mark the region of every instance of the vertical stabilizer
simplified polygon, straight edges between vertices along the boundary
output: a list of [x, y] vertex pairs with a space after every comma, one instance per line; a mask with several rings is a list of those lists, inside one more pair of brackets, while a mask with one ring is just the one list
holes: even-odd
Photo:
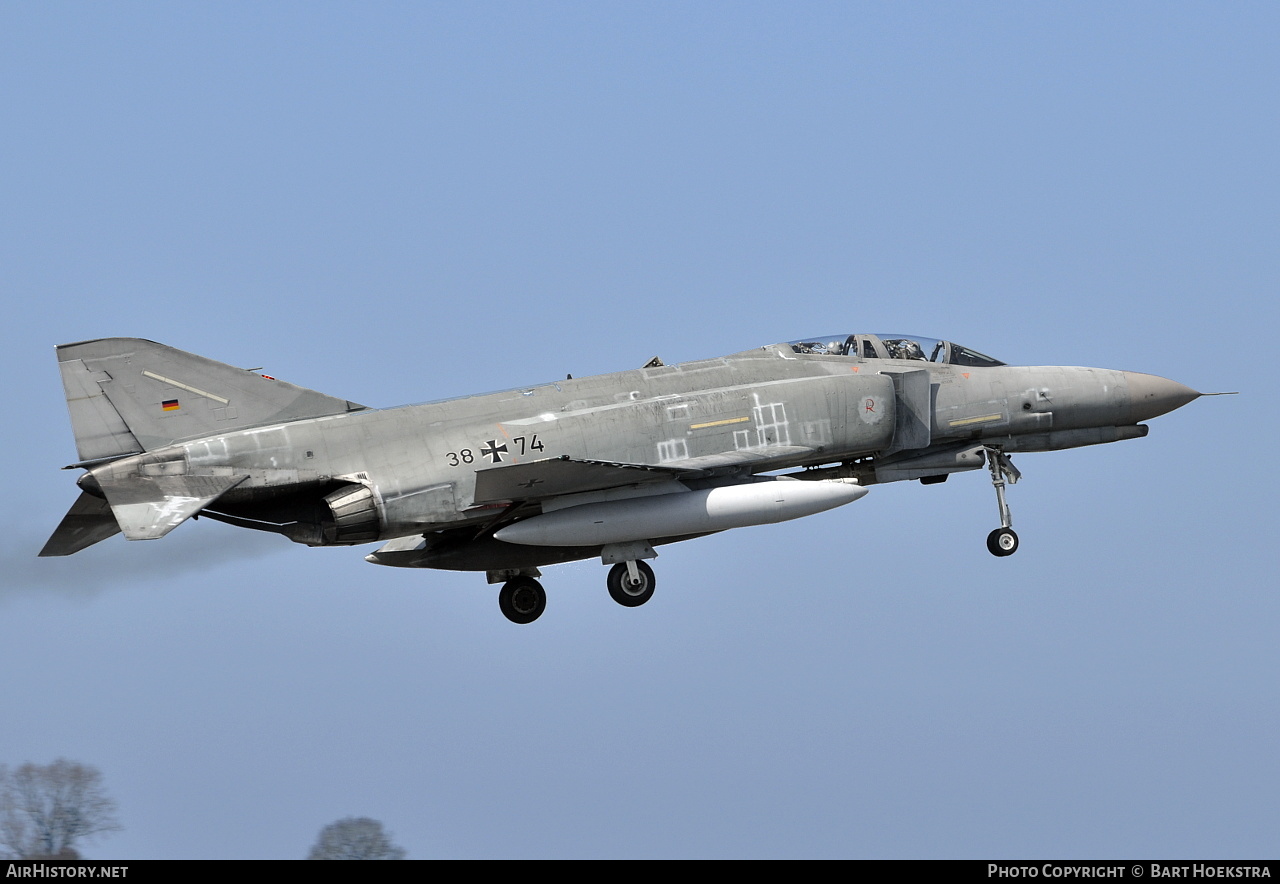
[[57, 352], [78, 452], [82, 462], [148, 451], [180, 441], [260, 426], [362, 410], [363, 406], [149, 341], [129, 338], [109, 338], [58, 346]]

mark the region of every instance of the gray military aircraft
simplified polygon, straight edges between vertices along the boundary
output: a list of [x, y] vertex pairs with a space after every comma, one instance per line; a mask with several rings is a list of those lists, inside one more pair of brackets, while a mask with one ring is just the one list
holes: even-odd
[[641, 606], [654, 592], [653, 547], [729, 529], [799, 518], [858, 500], [873, 484], [916, 479], [928, 485], [986, 465], [997, 496], [1000, 524], [986, 539], [991, 554], [1007, 557], [1018, 548], [1004, 489], [1019, 478], [1009, 454], [1056, 450], [1143, 437], [1147, 421], [1203, 395], [1175, 381], [1135, 372], [1077, 367], [1014, 367], [952, 342], [907, 335], [849, 334], [777, 344], [714, 359], [667, 365], [656, 357], [640, 369], [416, 405], [376, 410], [142, 339], [108, 338], [56, 348], [79, 458], [81, 494], [39, 555], [67, 556], [122, 531], [128, 540], [156, 540], [194, 516], [283, 535], [307, 546], [385, 543], [365, 559], [382, 565], [486, 572], [489, 583], [500, 583], [499, 608], [515, 623], [533, 622], [546, 608], [539, 566], [598, 557], [607, 565], [609, 594], [623, 606]]

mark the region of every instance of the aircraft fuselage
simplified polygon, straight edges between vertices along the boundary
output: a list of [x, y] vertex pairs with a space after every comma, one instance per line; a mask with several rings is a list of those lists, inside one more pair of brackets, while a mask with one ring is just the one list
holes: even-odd
[[537, 618], [546, 597], [533, 579], [540, 565], [598, 556], [615, 566], [609, 589], [623, 605], [641, 604], [652, 591], [653, 546], [717, 531], [799, 517], [857, 500], [871, 484], [913, 479], [934, 484], [957, 472], [988, 467], [999, 499], [1002, 526], [987, 539], [992, 553], [1005, 556], [1017, 549], [1003, 487], [1019, 477], [1007, 455], [1097, 444], [1146, 435], [1144, 420], [1177, 408], [1201, 394], [1165, 378], [1117, 370], [1054, 366], [1011, 366], [945, 341], [852, 335], [832, 341], [772, 345], [723, 357], [566, 380], [418, 405], [371, 409], [145, 341], [106, 338], [58, 348], [82, 466], [82, 495], [41, 554], [66, 556], [122, 530], [128, 539], [156, 539], [194, 515], [277, 533], [309, 545], [386, 544], [366, 559], [385, 565], [488, 571], [491, 582], [505, 579], [503, 610], [519, 623]]

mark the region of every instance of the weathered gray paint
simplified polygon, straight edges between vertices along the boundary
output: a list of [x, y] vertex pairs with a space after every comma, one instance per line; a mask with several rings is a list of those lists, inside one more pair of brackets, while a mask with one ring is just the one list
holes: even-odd
[[[55, 534], [43, 555], [69, 554], [110, 533], [112, 511], [133, 540], [160, 536], [195, 512], [253, 527], [270, 527], [302, 542], [317, 544], [401, 539], [369, 558], [381, 563], [505, 572], [600, 554], [600, 547], [524, 549], [492, 539], [492, 530], [547, 510], [663, 491], [663, 482], [694, 488], [741, 482], [764, 471], [801, 468], [800, 478], [854, 477], [863, 483], [935, 478], [984, 465], [984, 450], [1049, 450], [1145, 435], [1138, 422], [1180, 406], [1200, 394], [1177, 383], [1153, 376], [1090, 368], [951, 365], [909, 360], [805, 353], [782, 343], [709, 360], [644, 368], [420, 405], [374, 410], [143, 340], [106, 339], [61, 347], [58, 352], [79, 453], [89, 470], [79, 484], [111, 505], [110, 510], [77, 504], [74, 536]], [[887, 352], [876, 336], [860, 336], [857, 353]], [[636, 543], [666, 543], [683, 537], [645, 537]], [[490, 471], [477, 501], [477, 474]]]

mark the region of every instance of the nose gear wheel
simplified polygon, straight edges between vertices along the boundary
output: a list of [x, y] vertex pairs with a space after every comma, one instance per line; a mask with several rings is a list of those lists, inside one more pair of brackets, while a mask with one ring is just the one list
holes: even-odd
[[997, 557], [1003, 557], [1011, 555], [1018, 549], [1018, 539], [1016, 533], [1010, 528], [999, 528], [994, 530], [988, 535], [987, 542], [988, 550]]
[[1021, 473], [1012, 463], [1008, 456], [999, 448], [985, 447], [993, 487], [996, 492], [1001, 522], [1001, 527], [991, 532], [987, 539], [987, 548], [994, 556], [1003, 557], [1011, 555], [1017, 550], [1019, 543], [1017, 535], [1012, 529], [1011, 513], [1005, 497], [1005, 484], [1015, 484], [1021, 477]]

